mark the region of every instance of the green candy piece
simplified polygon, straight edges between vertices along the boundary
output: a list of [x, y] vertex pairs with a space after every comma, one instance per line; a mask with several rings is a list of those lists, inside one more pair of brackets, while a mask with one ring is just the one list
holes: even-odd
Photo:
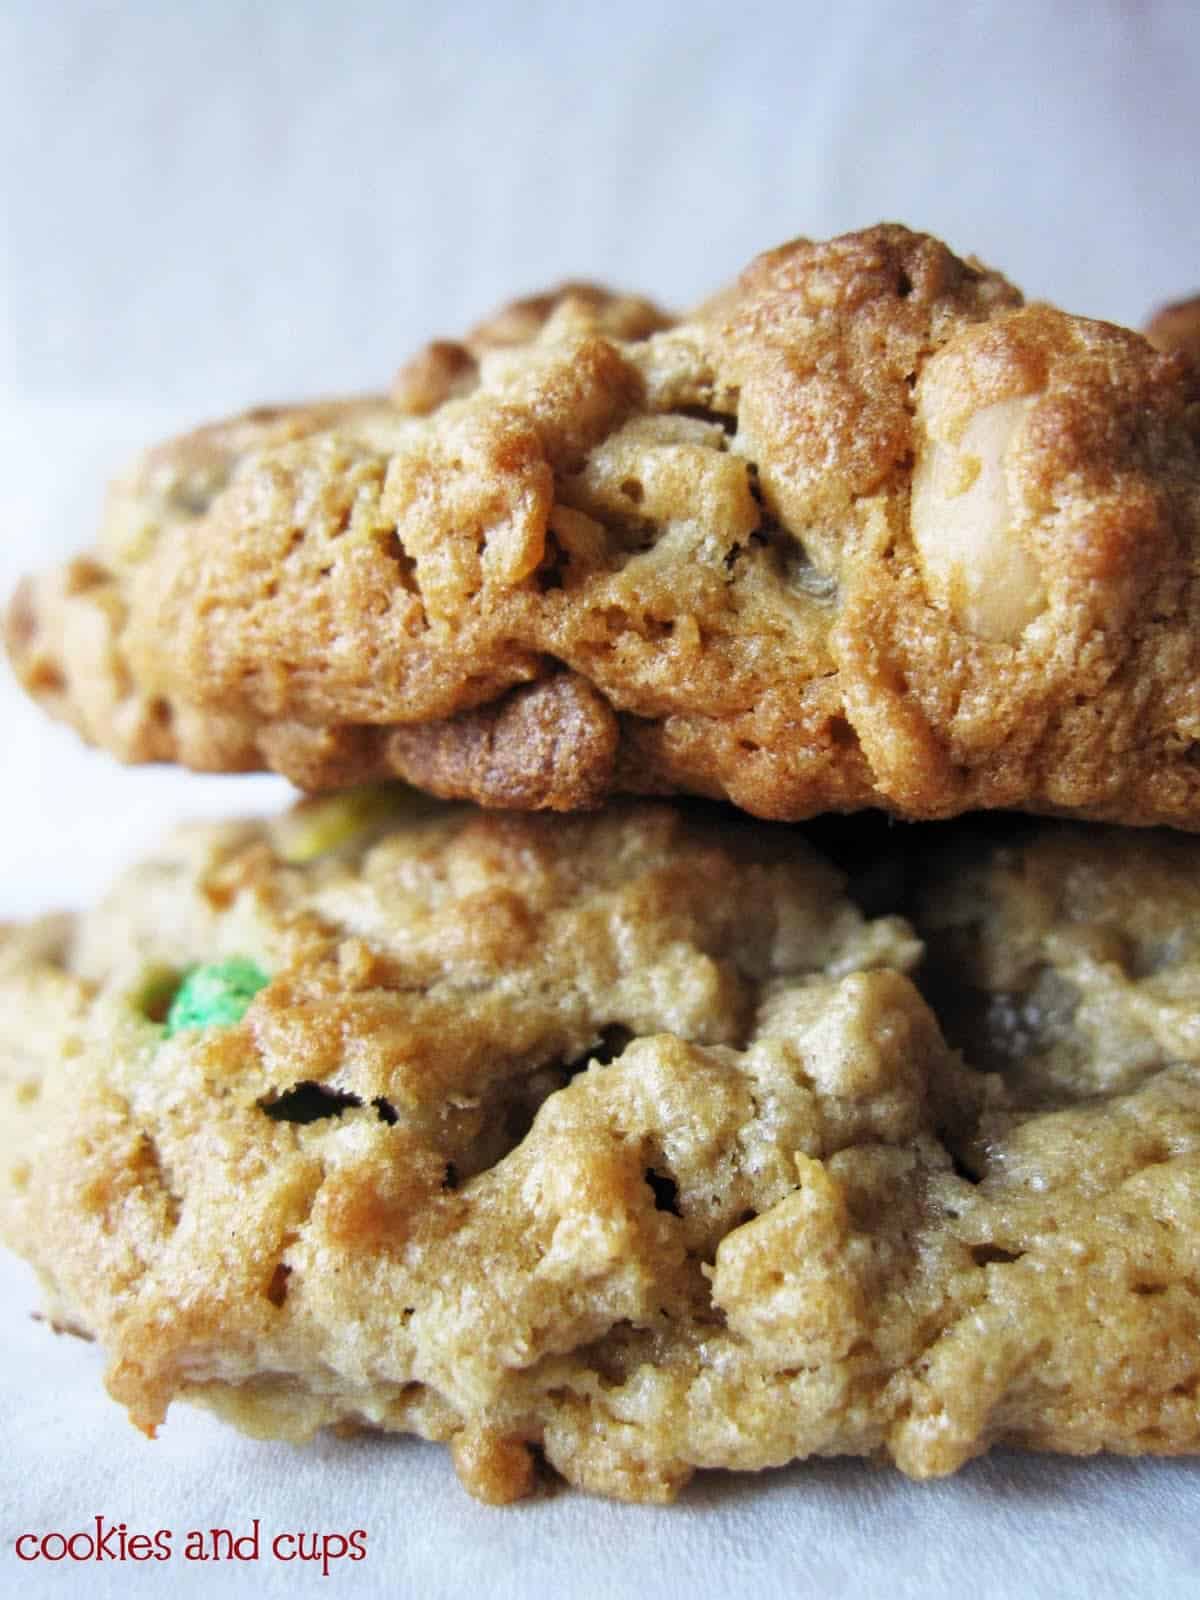
[[224, 962], [195, 967], [185, 974], [167, 1013], [165, 1031], [167, 1038], [185, 1029], [230, 1026], [240, 1021], [254, 996], [269, 980], [256, 964], [244, 958], [233, 958]]

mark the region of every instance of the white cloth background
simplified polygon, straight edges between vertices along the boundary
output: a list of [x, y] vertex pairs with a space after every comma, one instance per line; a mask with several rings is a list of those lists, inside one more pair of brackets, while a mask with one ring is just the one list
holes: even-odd
[[[502, 299], [572, 274], [601, 277], [685, 306], [728, 278], [757, 250], [800, 232], [820, 236], [890, 216], [933, 231], [1071, 310], [1138, 323], [1155, 303], [1200, 288], [1200, 200], [1196, 177], [1200, 10], [1195, 4], [719, 4], [613, 0], [604, 6], [261, 3], [89, 4], [1, 0], [0, 18], [0, 583], [88, 540], [107, 471], [149, 438], [249, 402], [383, 384], [403, 353], [432, 334], [457, 331]], [[945, 1484], [918, 1486], [853, 1463], [815, 1464], [752, 1480], [705, 1479], [672, 1511], [620, 1508], [568, 1494], [501, 1513], [465, 1500], [441, 1451], [411, 1442], [321, 1443], [301, 1453], [247, 1441], [182, 1409], [150, 1446], [100, 1392], [97, 1353], [28, 1320], [36, 1298], [28, 1273], [5, 1256], [0, 1265], [0, 1591], [40, 1594], [287, 1593], [309, 1586], [368, 1595], [675, 1595], [1033, 1596], [1182, 1595], [1200, 1591], [1200, 1471], [1187, 1463], [994, 1459]], [[0, 686], [4, 770], [0, 796], [0, 916], [86, 902], [174, 818], [275, 805], [282, 784], [119, 769], [34, 713], [5, 676]], [[96, 1513], [150, 1530], [262, 1521], [263, 1531], [368, 1529], [368, 1560], [323, 1578], [267, 1560], [241, 1568], [21, 1565], [11, 1543], [20, 1531], [83, 1528]]]

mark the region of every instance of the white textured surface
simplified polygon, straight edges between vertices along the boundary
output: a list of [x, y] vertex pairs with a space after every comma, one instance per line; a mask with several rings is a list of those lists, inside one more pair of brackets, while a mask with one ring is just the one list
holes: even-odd
[[[686, 305], [736, 270], [752, 252], [800, 231], [819, 236], [890, 215], [932, 229], [1070, 309], [1137, 322], [1154, 303], [1200, 287], [1200, 207], [1194, 175], [1200, 24], [1194, 4], [724, 6], [611, 0], [606, 7], [154, 4], [38, 6], [6, 0], [0, 21], [0, 583], [88, 538], [106, 469], [149, 437], [243, 402], [379, 382], [421, 337], [458, 328], [501, 299], [570, 273], [606, 277]], [[0, 1264], [0, 1592], [75, 1595], [289, 1593], [301, 1589], [421, 1596], [789, 1596], [920, 1597], [1193, 1595], [1200, 1591], [1200, 1471], [1187, 1464], [993, 1460], [943, 1484], [918, 1486], [852, 1463], [818, 1464], [750, 1480], [706, 1479], [670, 1512], [614, 1507], [567, 1494], [503, 1513], [477, 1507], [459, 1492], [444, 1453], [416, 1443], [326, 1442], [300, 1453], [243, 1440], [183, 1410], [149, 1446], [101, 1394], [97, 1353], [28, 1319], [36, 1298], [28, 1273], [5, 1256]], [[119, 770], [37, 716], [6, 679], [1, 683], [0, 915], [89, 900], [174, 817], [272, 806], [282, 784]], [[368, 1559], [327, 1579], [264, 1558], [252, 1567], [20, 1565], [11, 1544], [20, 1531], [85, 1528], [96, 1513], [145, 1529], [214, 1526], [368, 1532]]]

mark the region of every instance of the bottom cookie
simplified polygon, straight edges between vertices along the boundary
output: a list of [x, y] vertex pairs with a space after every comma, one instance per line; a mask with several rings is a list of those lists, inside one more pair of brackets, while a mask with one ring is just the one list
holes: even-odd
[[[756, 1469], [815, 1454], [872, 1454], [919, 1478], [947, 1473], [996, 1442], [1060, 1451], [1185, 1452], [1200, 1445], [1200, 1040], [1146, 1023], [1163, 987], [1187, 1006], [1180, 850], [1200, 866], [1200, 844], [1139, 835], [1159, 956], [1101, 936], [1125, 903], [1105, 875], [1132, 881], [1123, 833], [1051, 828], [933, 874], [915, 912], [935, 946], [926, 974], [920, 938], [899, 915], [866, 920], [797, 830], [647, 804], [572, 819], [490, 815], [377, 792], [309, 803], [273, 823], [187, 829], [89, 916], [9, 930], [0, 947], [0, 1228], [42, 1277], [52, 1321], [100, 1340], [110, 1392], [150, 1434], [176, 1397], [207, 1405], [253, 1434], [301, 1439], [328, 1425], [411, 1431], [449, 1443], [465, 1487], [490, 1502], [528, 1493], [540, 1459], [583, 1488], [631, 1500], [669, 1501], [697, 1468]], [[1108, 1014], [1143, 1018], [1119, 1069], [1089, 1078], [1087, 973], [1045, 976], [1078, 948], [1127, 955], [1106, 976]], [[1059, 850], [1075, 851], [1078, 894], [1042, 897], [1019, 963], [1001, 971], [996, 933], [1025, 916], [1011, 886], [1051, 874]], [[918, 985], [959, 996], [953, 1030], [970, 1057], [971, 1004], [991, 1072], [974, 1071], [947, 1043]], [[996, 1029], [1020, 991], [1027, 1031]]]

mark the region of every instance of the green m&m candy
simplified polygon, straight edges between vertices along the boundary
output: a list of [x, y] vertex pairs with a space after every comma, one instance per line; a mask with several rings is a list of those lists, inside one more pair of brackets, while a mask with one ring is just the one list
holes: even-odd
[[165, 1031], [168, 1038], [185, 1029], [231, 1026], [240, 1021], [255, 994], [270, 980], [253, 961], [237, 957], [223, 962], [196, 966], [185, 975], [172, 1001], [165, 1020]]

